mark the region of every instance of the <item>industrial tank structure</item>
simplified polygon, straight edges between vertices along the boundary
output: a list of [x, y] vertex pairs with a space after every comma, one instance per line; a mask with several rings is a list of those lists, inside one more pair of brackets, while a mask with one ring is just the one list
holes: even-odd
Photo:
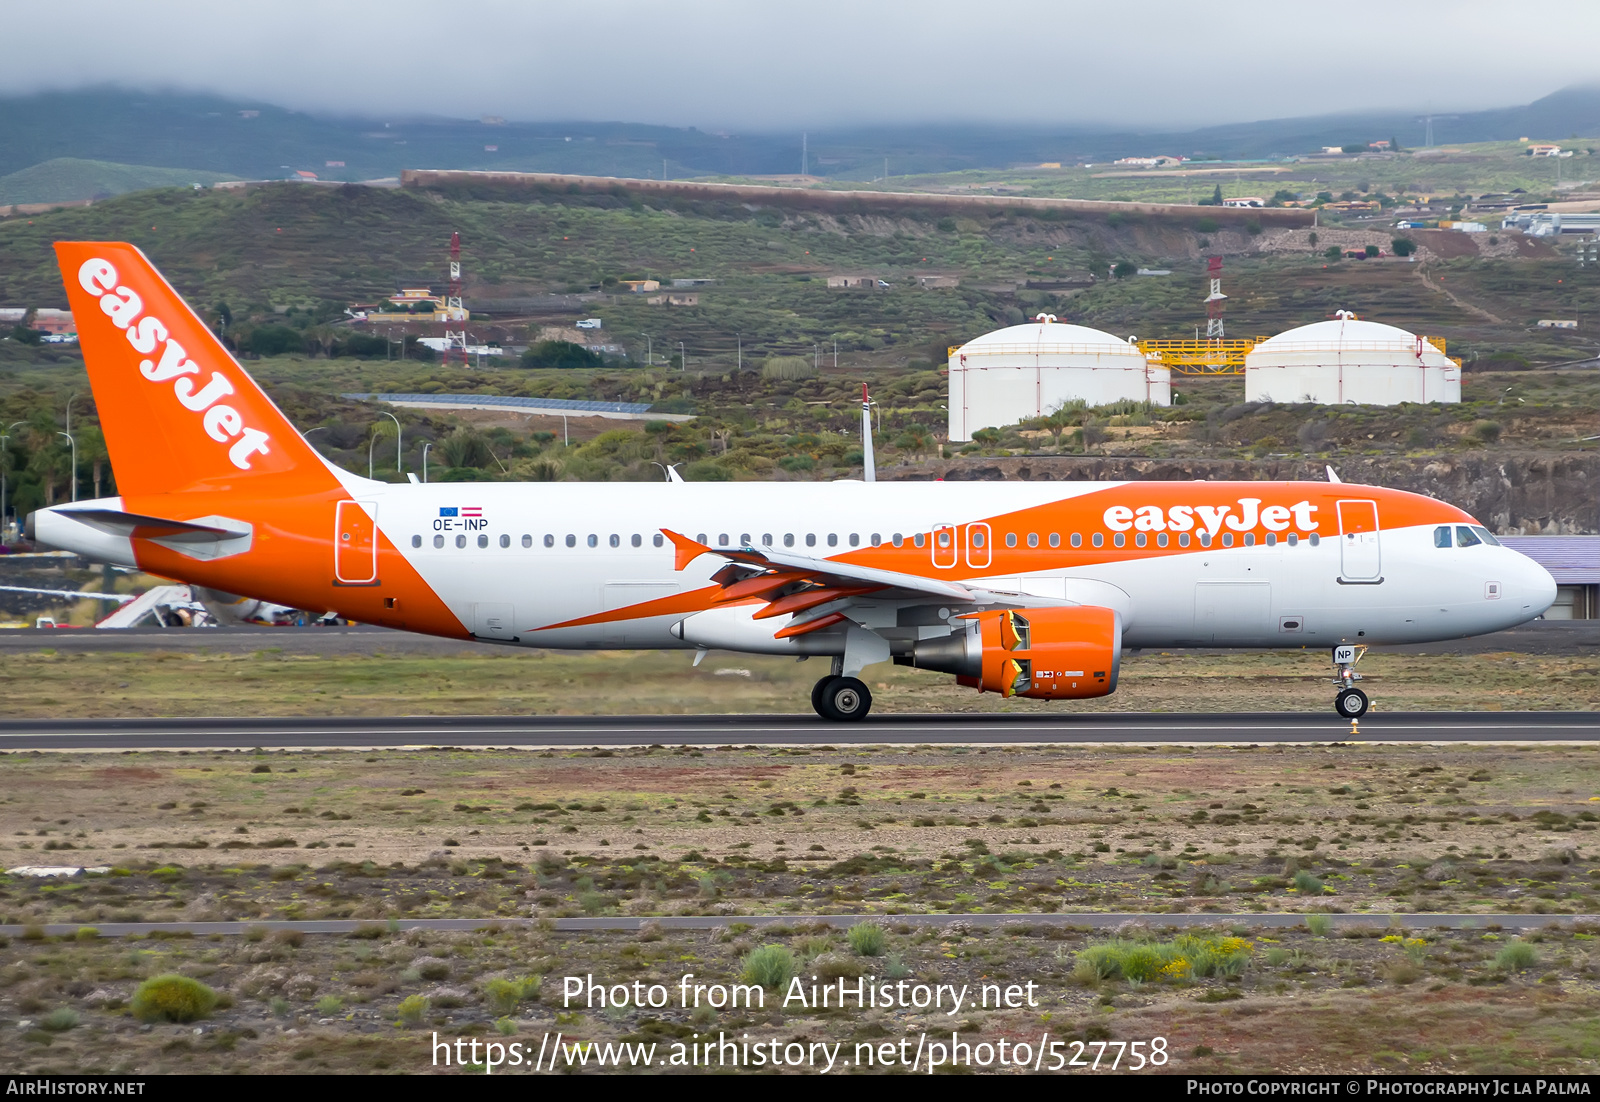
[[1407, 403], [1459, 403], [1461, 399], [1461, 365], [1444, 354], [1444, 341], [1417, 335], [1394, 326], [1363, 320], [1342, 310], [1332, 319], [1292, 329], [1257, 344], [1244, 358], [1246, 401], [1257, 402], [1381, 405]]
[[1057, 322], [1053, 315], [1040, 314], [1035, 321], [987, 333], [949, 351], [949, 439], [953, 442], [969, 441], [976, 430], [1014, 425], [1021, 420], [1048, 415], [1065, 403], [1079, 400], [1092, 407], [1130, 400], [1166, 406], [1171, 402], [1170, 369], [1149, 361], [1135, 343], [1092, 328]]

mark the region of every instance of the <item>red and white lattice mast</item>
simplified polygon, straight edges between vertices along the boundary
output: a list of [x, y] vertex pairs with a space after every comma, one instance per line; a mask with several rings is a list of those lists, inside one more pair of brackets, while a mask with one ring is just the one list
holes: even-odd
[[1223, 315], [1223, 304], [1227, 297], [1221, 290], [1222, 257], [1214, 256], [1208, 259], [1209, 294], [1204, 301], [1207, 309], [1207, 322], [1206, 337], [1208, 341], [1214, 340], [1219, 341], [1225, 338]]
[[462, 364], [467, 364], [467, 332], [464, 328], [456, 332], [448, 328], [449, 324], [465, 322], [468, 316], [463, 304], [460, 250], [460, 236], [458, 231], [452, 233], [450, 250], [449, 271], [450, 282], [446, 298], [445, 310], [446, 316], [445, 347], [443, 353], [443, 362], [448, 363], [453, 352], [459, 350]]

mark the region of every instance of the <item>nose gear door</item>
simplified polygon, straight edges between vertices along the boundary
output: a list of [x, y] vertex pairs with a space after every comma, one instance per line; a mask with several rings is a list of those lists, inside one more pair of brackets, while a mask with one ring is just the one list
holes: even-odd
[[1379, 524], [1376, 502], [1368, 500], [1338, 501], [1337, 506], [1340, 528], [1341, 568], [1340, 581], [1373, 584], [1381, 581], [1381, 556]]

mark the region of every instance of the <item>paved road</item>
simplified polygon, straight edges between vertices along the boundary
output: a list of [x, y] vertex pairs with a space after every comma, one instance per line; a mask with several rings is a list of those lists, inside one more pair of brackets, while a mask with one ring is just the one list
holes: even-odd
[[1589, 742], [1600, 739], [1600, 712], [1373, 713], [1353, 727], [1330, 713], [1193, 714], [1123, 713], [1036, 715], [879, 715], [854, 725], [830, 724], [808, 715], [754, 715], [579, 717], [220, 718], [23, 720], [0, 722], [0, 751], [396, 748], [424, 746], [536, 748], [670, 746], [772, 745], [1161, 744], [1277, 744], [1346, 742]]
[[[870, 918], [889, 924], [947, 927], [959, 922], [973, 927], [992, 928], [1021, 924], [1107, 929], [1132, 921], [1155, 927], [1187, 927], [1241, 924], [1253, 928], [1287, 929], [1305, 924], [1304, 913], [1073, 913], [860, 915], [761, 915], [566, 918], [555, 919], [491, 918], [359, 920], [275, 920], [251, 921], [102, 923], [91, 926], [102, 937], [165, 935], [240, 935], [252, 930], [297, 930], [304, 933], [341, 935], [376, 929], [394, 930], [473, 931], [496, 926], [507, 928], [548, 923], [557, 931], [635, 931], [648, 921], [667, 929], [708, 930], [743, 922], [752, 926], [825, 923], [844, 928]], [[1513, 914], [1406, 913], [1400, 914], [1330, 914], [1334, 928], [1400, 926], [1408, 928], [1539, 928], [1555, 923], [1596, 923], [1600, 915]], [[78, 924], [54, 923], [34, 928], [47, 936], [70, 937], [85, 927]], [[0, 925], [0, 936], [19, 938], [28, 936], [29, 926]]]

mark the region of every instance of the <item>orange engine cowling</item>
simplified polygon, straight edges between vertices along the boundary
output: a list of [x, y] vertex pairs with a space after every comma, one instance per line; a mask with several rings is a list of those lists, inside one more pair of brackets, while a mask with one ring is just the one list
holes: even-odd
[[981, 671], [978, 677], [962, 676], [957, 680], [982, 691], [1044, 699], [1093, 698], [1114, 692], [1119, 674], [1122, 627], [1116, 610], [1095, 606], [1064, 607], [975, 613], [981, 644]]

